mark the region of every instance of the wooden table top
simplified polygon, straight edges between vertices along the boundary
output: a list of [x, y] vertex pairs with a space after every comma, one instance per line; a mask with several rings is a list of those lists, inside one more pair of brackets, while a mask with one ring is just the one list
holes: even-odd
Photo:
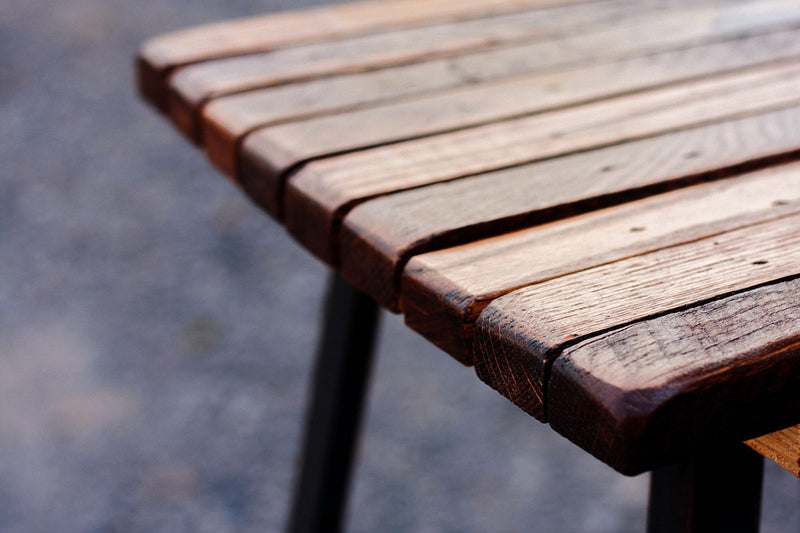
[[[183, 30], [152, 39], [139, 51], [138, 70], [141, 92], [260, 206], [281, 222], [301, 244], [386, 308], [404, 314], [407, 324], [461, 362], [473, 366], [480, 378], [520, 407], [622, 473], [634, 474], [674, 461], [722, 441], [751, 439], [800, 422], [800, 161], [800, 39], [800, 4], [795, 0], [382, 0], [277, 14]], [[749, 443], [799, 473], [800, 431], [791, 429]]]

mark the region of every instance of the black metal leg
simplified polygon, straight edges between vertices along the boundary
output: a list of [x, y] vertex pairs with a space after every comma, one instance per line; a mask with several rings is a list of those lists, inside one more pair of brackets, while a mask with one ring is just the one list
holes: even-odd
[[295, 492], [289, 526], [290, 533], [340, 532], [354, 452], [366, 390], [379, 314], [376, 304], [335, 274], [331, 278], [325, 313], [325, 325], [315, 367], [310, 407], [307, 415], [300, 477]]
[[763, 457], [739, 442], [728, 447], [715, 450], [689, 461], [660, 469], [652, 472], [648, 518], [648, 533], [698, 533], [703, 532], [758, 533], [763, 473]]

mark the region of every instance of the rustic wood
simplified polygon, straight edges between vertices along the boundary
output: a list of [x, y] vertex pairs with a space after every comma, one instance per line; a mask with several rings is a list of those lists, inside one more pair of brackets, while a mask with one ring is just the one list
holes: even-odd
[[477, 373], [481, 379], [537, 418], [545, 418], [544, 395], [546, 377], [551, 364], [564, 347], [596, 334], [659, 314], [749, 288], [800, 272], [800, 216], [795, 214], [591, 268], [529, 286], [496, 299], [481, 313], [476, 324], [474, 350]]
[[236, 177], [239, 146], [244, 136], [255, 129], [300, 119], [356, 109], [480, 81], [482, 73], [462, 70], [457, 57], [359, 73], [340, 75], [223, 96], [211, 100], [203, 107], [200, 127], [203, 146], [213, 163], [227, 175]]
[[138, 61], [140, 87], [144, 96], [158, 107], [165, 108], [165, 79], [175, 68], [208, 60], [256, 52], [264, 52], [278, 48], [415, 25], [440, 23], [510, 12], [573, 3], [586, 0], [438, 0], [434, 3], [427, 0], [385, 0], [381, 2], [355, 2], [304, 10], [277, 13], [199, 26], [175, 31], [150, 39], [141, 48]]
[[793, 426], [788, 428], [771, 433], [758, 438], [746, 441], [746, 444], [759, 453], [772, 460], [781, 467], [796, 476], [800, 477], [800, 426]]
[[[665, 10], [672, 4], [682, 2], [633, 2], [629, 0], [615, 0], [615, 3], [569, 6], [487, 19], [405, 30], [338, 41], [206, 62], [181, 69], [171, 77], [168, 111], [175, 124], [194, 140], [199, 142], [198, 109], [211, 98], [261, 87], [299, 81], [324, 76], [390, 67], [438, 57], [448, 57], [534, 40], [531, 44], [507, 50], [502, 59], [507, 62], [516, 57], [538, 69], [600, 58], [628, 55], [635, 50], [642, 53], [699, 42], [705, 42], [796, 25], [800, 16], [800, 6], [786, 0], [774, 0], [760, 4], [699, 5], [675, 11]], [[655, 8], [660, 12], [640, 14]]]
[[[467, 245], [417, 256], [408, 263], [402, 279], [402, 306], [408, 325], [459, 360], [468, 364], [474, 362], [471, 346], [476, 319], [492, 300], [517, 289], [607, 263], [687, 242], [748, 224], [754, 221], [797, 211], [800, 206], [800, 166], [792, 164], [714, 183], [703, 184]], [[657, 167], [670, 164], [651, 150], [639, 153], [642, 162], [634, 175], [641, 176], [648, 164]], [[563, 183], [567, 194], [583, 185], [591, 189], [591, 180], [578, 180], [573, 190], [569, 174]], [[549, 193], [557, 206], [559, 189], [551, 188]], [[665, 153], [670, 153], [669, 144], [665, 144]], [[701, 138], [703, 130], [695, 133]]]
[[[760, 165], [798, 156], [800, 148], [800, 108], [795, 107], [761, 115], [723, 122], [514, 168], [391, 194], [359, 204], [348, 211], [359, 199], [350, 197], [335, 211], [329, 225], [317, 225], [313, 242], [330, 245], [329, 252], [345, 277], [392, 311], [402, 310], [398, 292], [402, 271], [409, 259], [415, 255], [469, 242], [623, 201], [703, 180], [721, 178]], [[420, 304], [428, 310], [424, 319], [430, 322], [432, 310], [448, 303], [436, 295], [431, 302]], [[451, 329], [431, 322], [430, 329], [443, 335]]]
[[[393, 122], [378, 121], [364, 127], [360, 133], [335, 135], [335, 131], [308, 128], [303, 121], [261, 131], [247, 138], [243, 148], [249, 156], [243, 168], [243, 186], [261, 206], [285, 220], [285, 224], [294, 237], [324, 261], [335, 264], [335, 231], [346, 211], [359, 201], [390, 193], [532, 162], [538, 160], [655, 135], [672, 130], [743, 115], [797, 102], [800, 98], [796, 89], [800, 63], [757, 69], [604, 100], [571, 108], [549, 112], [310, 162], [293, 174], [283, 195], [285, 175], [301, 162], [319, 156], [325, 150], [340, 149], [367, 129], [392, 131]], [[285, 210], [281, 214], [278, 200], [282, 196]], [[258, 154], [269, 154], [269, 159], [260, 158]]]
[[[258, 88], [350, 72], [358, 72], [509, 46], [516, 43], [535, 41], [602, 24], [623, 24], [616, 19], [649, 23], [654, 15], [649, 18], [635, 17], [637, 13], [655, 11], [663, 14], [665, 7], [685, 0], [665, 2], [626, 0], [609, 0], [576, 6], [570, 5], [449, 23], [397, 30], [333, 41], [209, 61], [181, 68], [170, 77], [167, 112], [178, 127], [196, 142], [200, 132], [197, 122], [199, 108], [210, 98]], [[690, 10], [697, 15], [706, 18], [713, 8], [707, 7]], [[793, 8], [785, 13], [789, 19], [798, 19], [800, 9]], [[656, 40], [673, 42], [678, 38], [670, 35]], [[556, 50], [568, 47], [570, 43], [557, 43]], [[759, 22], [755, 22], [735, 26], [758, 26]], [[590, 50], [583, 49], [583, 57]], [[621, 48], [632, 48], [631, 43]]]
[[415, 137], [616, 95], [698, 77], [790, 58], [800, 54], [800, 31], [792, 30], [721, 42], [603, 63], [526, 75], [523, 70], [508, 63], [508, 73], [516, 71], [512, 78], [491, 80], [498, 69], [488, 67], [499, 59], [500, 53], [482, 54], [485, 66], [476, 65], [475, 57], [467, 56], [258, 90], [214, 99], [203, 110], [201, 141], [211, 160], [227, 175], [235, 176], [239, 144], [245, 135], [257, 129], [285, 122], [390, 103], [387, 108], [373, 109], [309, 122], [308, 127], [339, 129], [341, 123], [358, 125], [359, 120], [369, 122], [375, 115], [380, 120], [390, 120], [398, 128], [393, 137]]
[[[386, 307], [405, 311], [408, 324], [465, 364], [474, 364], [479, 377], [514, 403], [620, 471], [631, 475], [736, 439], [748, 439], [796, 423], [800, 397], [800, 306], [795, 304], [800, 277], [800, 162], [800, 70], [800, 4], [793, 0], [733, 1], [645, 0], [391, 0], [272, 15], [178, 32], [147, 42], [138, 59], [140, 89], [259, 204], [282, 220], [301, 243]], [[800, 425], [747, 442], [800, 476]]]
[[[547, 412], [551, 427], [613, 467], [627, 474], [636, 474], [692, 454], [702, 442], [707, 449], [726, 442], [750, 438], [796, 421], [800, 400], [800, 307], [796, 296], [800, 287], [800, 279], [791, 279], [637, 323], [589, 339], [563, 350], [553, 364], [547, 389]], [[757, 440], [756, 449], [766, 438]]]

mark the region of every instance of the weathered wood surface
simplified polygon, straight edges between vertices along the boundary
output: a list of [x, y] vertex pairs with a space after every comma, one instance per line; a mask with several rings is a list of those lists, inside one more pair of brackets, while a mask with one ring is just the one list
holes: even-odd
[[[244, 144], [244, 153], [248, 157], [243, 169], [243, 186], [261, 206], [283, 218], [291, 234], [324, 261], [334, 263], [331, 235], [345, 209], [359, 200], [508, 167], [521, 165], [538, 160], [655, 135], [660, 133], [800, 102], [797, 86], [800, 75], [800, 62], [719, 76], [535, 115], [313, 161], [303, 166], [283, 186], [287, 172], [301, 162], [318, 157], [326, 150], [341, 150], [359, 135], [307, 128], [300, 122], [280, 127], [280, 136], [271, 127], [248, 137]], [[391, 123], [375, 122], [370, 129], [391, 128]], [[268, 161], [258, 154], [271, 154]], [[277, 199], [284, 198], [283, 211]]]
[[[797, 156], [800, 149], [800, 108], [792, 107], [760, 115], [716, 123], [591, 151], [384, 196], [358, 205], [345, 214], [340, 238], [334, 233], [330, 239], [333, 254], [338, 255], [343, 276], [391, 310], [401, 310], [399, 297], [400, 276], [409, 258], [422, 253], [458, 245], [620, 202], [698, 181], [716, 179], [741, 172], [742, 168]], [[420, 295], [426, 270], [418, 263], [408, 271], [404, 298], [417, 300], [413, 306], [403, 305], [409, 325], [421, 331], [427, 330], [426, 336], [441, 346], [462, 342], [447, 340], [454, 330], [448, 324], [452, 318], [464, 323], [464, 311], [470, 310], [472, 320], [476, 316], [484, 297], [456, 304], [431, 286]], [[476, 256], [454, 251], [450, 263], [445, 252], [433, 268], [444, 277], [453, 264], [467, 264], [481, 256], [476, 247]], [[435, 318], [441, 313], [446, 318], [442, 324]], [[427, 310], [421, 317], [416, 314], [420, 308]], [[316, 229], [322, 233], [327, 227], [321, 225]]]
[[715, 298], [800, 272], [800, 216], [795, 214], [586, 269], [523, 288], [495, 299], [481, 314], [476, 323], [474, 353], [478, 377], [533, 415], [540, 418], [545, 416], [543, 400], [546, 377], [549, 367], [563, 348], [586, 337], [708, 299]]
[[758, 438], [746, 441], [746, 444], [759, 453], [773, 460], [780, 466], [794, 475], [800, 477], [800, 426], [793, 426], [788, 428], [771, 433]]
[[416, 25], [448, 22], [528, 9], [574, 3], [582, 0], [438, 0], [434, 2], [427, 0], [393, 0], [378, 2], [355, 2], [306, 10], [277, 13], [205, 25], [179, 30], [153, 38], [141, 47], [138, 64], [141, 88], [144, 95], [155, 104], [164, 106], [164, 79], [175, 68], [208, 60], [269, 50], [312, 42], [331, 40], [348, 36]]
[[[405, 269], [402, 282], [403, 311], [408, 325], [461, 361], [469, 364], [475, 361], [471, 351], [475, 322], [483, 310], [498, 297], [526, 286], [544, 282], [542, 291], [559, 283], [558, 278], [594, 267], [704, 238], [761, 220], [796, 212], [800, 206], [800, 167], [792, 164], [721, 181], [691, 187], [474, 243], [414, 257]], [[653, 156], [651, 165], [658, 166], [661, 160]], [[645, 151], [643, 161], [651, 160]], [[525, 322], [527, 315], [518, 318]], [[585, 296], [579, 292], [574, 298]]]
[[[663, 14], [665, 6], [686, 0], [671, 0], [667, 2], [624, 0], [608, 0], [576, 6], [567, 6], [500, 15], [476, 20], [470, 20], [392, 31], [241, 56], [208, 61], [188, 66], [177, 71], [170, 78], [167, 111], [177, 126], [194, 140], [198, 140], [198, 109], [211, 98], [266, 86], [282, 84], [344, 73], [360, 72], [438, 58], [494, 49], [532, 41], [558, 44], [511, 52], [507, 57], [526, 55], [578, 46], [583, 42], [583, 56], [589, 55], [584, 38], [564, 43], [544, 39], [604, 23], [621, 25], [617, 19], [649, 23], [654, 15], [649, 18], [634, 17], [638, 13], [652, 11]], [[691, 11], [701, 18], [707, 18], [712, 9], [707, 6]], [[792, 8], [784, 14], [796, 23], [800, 9]], [[669, 35], [657, 40], [674, 42], [681, 37]], [[756, 19], [751, 23], [735, 25], [746, 27], [759, 27]], [[715, 32], [731, 33], [723, 23], [723, 28]], [[620, 41], [620, 30], [612, 34]], [[632, 44], [621, 46], [630, 49]]]
[[[304, 128], [337, 131], [362, 128], [363, 124], [377, 121], [394, 126], [394, 130], [376, 135], [370, 142], [378, 143], [383, 139], [411, 138], [611, 96], [698, 77], [790, 58], [800, 53], [800, 30], [789, 30], [617, 60], [525, 75], [525, 66], [536, 69], [537, 63], [529, 62], [521, 68], [509, 50], [466, 56], [258, 90], [214, 99], [203, 110], [201, 140], [212, 161], [226, 174], [235, 176], [239, 145], [245, 134], [272, 125], [320, 116], [325, 118], [304, 122]], [[542, 62], [555, 60], [554, 55], [536, 56]], [[497, 75], [507, 76], [497, 81]]]
[[[751, 438], [797, 421], [800, 398], [800, 310], [797, 297], [800, 279], [772, 284], [613, 330], [564, 349], [552, 365], [547, 392], [547, 414], [554, 429], [616, 469], [628, 474], [639, 473], [692, 454], [701, 442], [706, 447]], [[787, 436], [796, 451], [800, 443], [795, 430], [749, 443], [759, 452], [779, 449]]]
[[[143, 48], [138, 63], [141, 92], [161, 109], [260, 205], [283, 221], [301, 243], [387, 307], [405, 312], [407, 323], [465, 364], [475, 364], [478, 376], [521, 407], [622, 472], [634, 473], [681, 457], [721, 439], [745, 439], [797, 422], [800, 327], [796, 297], [800, 259], [800, 164], [788, 163], [800, 156], [800, 4], [793, 0], [748, 1], [520, 0], [391, 0], [276, 15], [179, 32], [152, 41]], [[790, 429], [749, 443], [797, 471], [797, 437]]]

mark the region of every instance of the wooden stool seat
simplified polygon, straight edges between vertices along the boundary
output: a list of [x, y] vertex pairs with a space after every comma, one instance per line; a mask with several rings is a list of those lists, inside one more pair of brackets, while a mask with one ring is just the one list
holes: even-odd
[[474, 366], [479, 377], [514, 403], [617, 470], [632, 475], [677, 461], [727, 441], [754, 439], [749, 444], [798, 474], [800, 451], [796, 428], [774, 436], [757, 437], [800, 422], [800, 161], [800, 39], [800, 4], [794, 0], [494, 0], [392, 0], [336, 6], [217, 24], [157, 37], [143, 46], [138, 63], [141, 93], [259, 205], [283, 224], [298, 242], [385, 308], [405, 314], [406, 323], [462, 363]]

